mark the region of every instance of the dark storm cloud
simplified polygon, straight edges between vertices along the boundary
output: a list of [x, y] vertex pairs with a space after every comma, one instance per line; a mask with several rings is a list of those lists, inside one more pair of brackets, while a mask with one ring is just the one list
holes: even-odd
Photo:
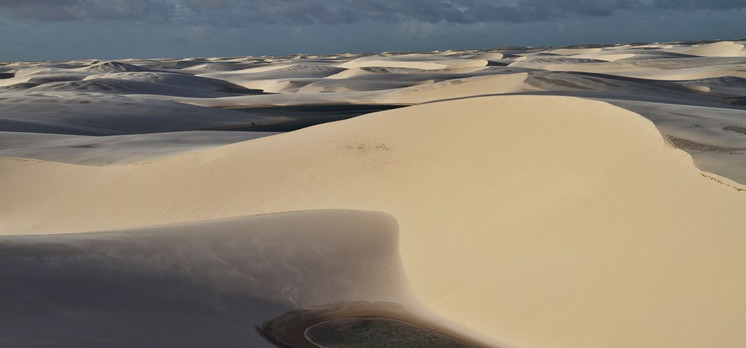
[[662, 9], [670, 9], [693, 10], [697, 9], [704, 10], [728, 10], [746, 8], [746, 3], [742, 0], [711, 0], [707, 1], [693, 0], [659, 0], [655, 1], [655, 7]]
[[208, 23], [216, 25], [243, 26], [256, 23], [269, 24], [317, 23], [326, 24], [340, 24], [366, 21], [387, 22], [419, 21], [432, 23], [443, 22], [464, 24], [500, 22], [532, 22], [575, 17], [597, 17], [610, 16], [621, 10], [637, 11], [706, 10], [719, 11], [746, 8], [744, 0], [506, 0], [301, 0], [281, 0], [267, 1], [245, 0], [0, 0], [0, 16], [18, 16], [46, 21], [111, 20], [173, 20], [194, 23]]
[[182, 6], [195, 14], [195, 18], [205, 19], [227, 25], [239, 25], [255, 23], [269, 24], [286, 23], [297, 23], [308, 24], [313, 23], [336, 24], [350, 23], [358, 21], [362, 18], [354, 12], [355, 8], [342, 3], [329, 1], [313, 0], [252, 1], [230, 0], [186, 0], [182, 2]]
[[0, 15], [7, 17], [22, 17], [45, 21], [62, 21], [109, 20], [113, 19], [120, 20], [139, 20], [144, 19], [165, 20], [171, 17], [175, 8], [174, 4], [167, 1], [139, 0], [0, 0]]
[[235, 0], [187, 0], [183, 4], [192, 11], [208, 18], [214, 16], [225, 24], [245, 23], [245, 22], [270, 24], [283, 23], [312, 23], [333, 24], [350, 23], [363, 21], [398, 22], [413, 20], [432, 23], [445, 22], [462, 24], [505, 21], [514, 22], [526, 22], [550, 19], [574, 13], [593, 15], [610, 15], [614, 9], [627, 7], [616, 1], [611, 4], [589, 0], [558, 1], [524, 0], [519, 1], [469, 0], [344, 0], [333, 1], [313, 0], [293, 0], [262, 2]]

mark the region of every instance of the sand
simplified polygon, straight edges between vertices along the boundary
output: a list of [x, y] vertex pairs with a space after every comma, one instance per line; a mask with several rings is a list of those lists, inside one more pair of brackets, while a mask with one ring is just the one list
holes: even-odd
[[117, 347], [145, 346], [190, 347], [217, 345], [223, 347], [273, 347], [255, 331], [265, 320], [299, 308], [343, 300], [367, 299], [371, 300], [405, 302], [408, 296], [402, 287], [400, 262], [397, 254], [396, 221], [382, 213], [343, 211], [314, 211], [239, 218], [114, 232], [49, 236], [0, 237], [0, 251], [3, 301], [0, 305], [0, 345], [14, 347], [40, 346]]
[[[738, 42], [724, 44], [623, 46], [402, 54], [224, 58], [185, 60], [131, 60], [121, 64], [89, 62], [5, 64], [1, 69], [15, 73], [65, 76], [70, 70], [132, 81], [134, 74], [183, 74], [173, 84], [207, 93], [220, 81], [246, 87], [254, 81], [283, 86], [268, 93], [190, 96], [173, 93], [134, 93], [121, 85], [110, 91], [50, 90], [41, 85], [0, 91], [0, 198], [0, 256], [3, 281], [0, 290], [0, 343], [12, 345], [138, 346], [152, 341], [159, 346], [274, 346], [254, 328], [288, 313], [365, 302], [394, 304], [409, 313], [407, 320], [496, 347], [742, 347], [746, 340], [745, 274], [746, 178], [742, 68], [744, 61], [732, 53]], [[286, 122], [290, 108], [327, 110], [344, 105], [407, 106], [267, 136], [214, 130], [254, 123]], [[692, 75], [678, 81], [643, 76]], [[185, 110], [183, 120], [166, 111]], [[79, 81], [96, 81], [88, 74]]]
[[274, 132], [226, 131], [190, 131], [186, 132], [153, 133], [110, 136], [85, 136], [42, 133], [0, 132], [0, 156], [27, 158], [86, 165], [103, 165], [137, 163], [152, 161], [156, 159], [165, 158], [176, 154], [194, 152], [213, 147], [278, 134]]

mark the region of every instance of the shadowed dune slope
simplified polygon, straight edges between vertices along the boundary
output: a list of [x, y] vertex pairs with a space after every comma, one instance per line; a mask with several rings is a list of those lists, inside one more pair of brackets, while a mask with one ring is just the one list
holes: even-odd
[[668, 145], [651, 122], [638, 115], [602, 102], [564, 97], [514, 96], [484, 97], [432, 103], [378, 113], [140, 165], [91, 167], [7, 158], [0, 159], [0, 196], [13, 198], [2, 211], [0, 232], [8, 234], [79, 232], [294, 210], [338, 208], [383, 211], [399, 220], [401, 261], [412, 289], [423, 303], [440, 315], [499, 342], [518, 347], [739, 347], [746, 344], [746, 304], [741, 300], [746, 292], [745, 256], [746, 194], [724, 179], [705, 176], [693, 166], [690, 156]]
[[255, 331], [263, 322], [292, 310], [339, 301], [374, 300], [406, 302], [407, 298], [397, 247], [398, 239], [396, 221], [387, 214], [339, 210], [296, 212], [237, 218], [125, 231], [64, 235], [0, 236], [0, 345], [4, 347], [64, 346], [69, 347], [274, 347]]
[[164, 100], [156, 100], [135, 96], [95, 93], [85, 96], [67, 91], [59, 91], [32, 95], [20, 93], [9, 93], [0, 95], [0, 131], [84, 135], [117, 135], [199, 130], [233, 126], [234, 127], [247, 125], [253, 122], [270, 122], [272, 118], [250, 115], [234, 111], [201, 107]]
[[195, 152], [208, 148], [276, 134], [268, 132], [197, 131], [141, 134], [100, 137], [16, 132], [0, 132], [0, 156], [26, 158], [87, 165], [106, 165], [144, 162], [166, 157], [181, 153]]

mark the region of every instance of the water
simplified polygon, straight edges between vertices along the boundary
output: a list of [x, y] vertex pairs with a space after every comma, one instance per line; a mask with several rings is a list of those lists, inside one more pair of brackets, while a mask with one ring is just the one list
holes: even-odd
[[456, 348], [473, 348], [473, 346], [437, 332], [397, 320], [380, 317], [354, 317], [327, 321], [311, 326], [306, 331], [306, 337], [315, 344], [327, 348]]

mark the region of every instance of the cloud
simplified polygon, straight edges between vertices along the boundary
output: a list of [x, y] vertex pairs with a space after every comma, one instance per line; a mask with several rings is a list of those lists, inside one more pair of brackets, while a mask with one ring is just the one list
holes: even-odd
[[653, 2], [656, 8], [663, 9], [692, 10], [704, 10], [721, 11], [746, 8], [746, 3], [741, 0], [711, 0], [707, 1], [691, 0], [658, 0]]
[[723, 11], [746, 8], [744, 0], [504, 0], [277, 0], [267, 1], [245, 0], [0, 0], [0, 13], [43, 21], [143, 20], [160, 21], [182, 21], [192, 25], [199, 23], [207, 23], [220, 26], [245, 26], [257, 24], [346, 24], [366, 21], [396, 23], [415, 21], [430, 23], [444, 23], [467, 24], [504, 22], [521, 23], [555, 20], [565, 18], [610, 16], [619, 11], [658, 11], [691, 10]]
[[191, 18], [197, 18], [224, 25], [240, 26], [248, 24], [310, 24], [314, 23], [331, 24], [343, 24], [357, 22], [365, 18], [356, 13], [356, 7], [338, 2], [315, 0], [251, 1], [235, 0], [186, 0], [181, 3], [181, 7], [195, 15]]
[[158, 0], [35, 0], [0, 0], [0, 13], [7, 17], [14, 16], [44, 21], [56, 21], [60, 22], [73, 21], [127, 20], [167, 20], [172, 17], [175, 7], [172, 2]]

